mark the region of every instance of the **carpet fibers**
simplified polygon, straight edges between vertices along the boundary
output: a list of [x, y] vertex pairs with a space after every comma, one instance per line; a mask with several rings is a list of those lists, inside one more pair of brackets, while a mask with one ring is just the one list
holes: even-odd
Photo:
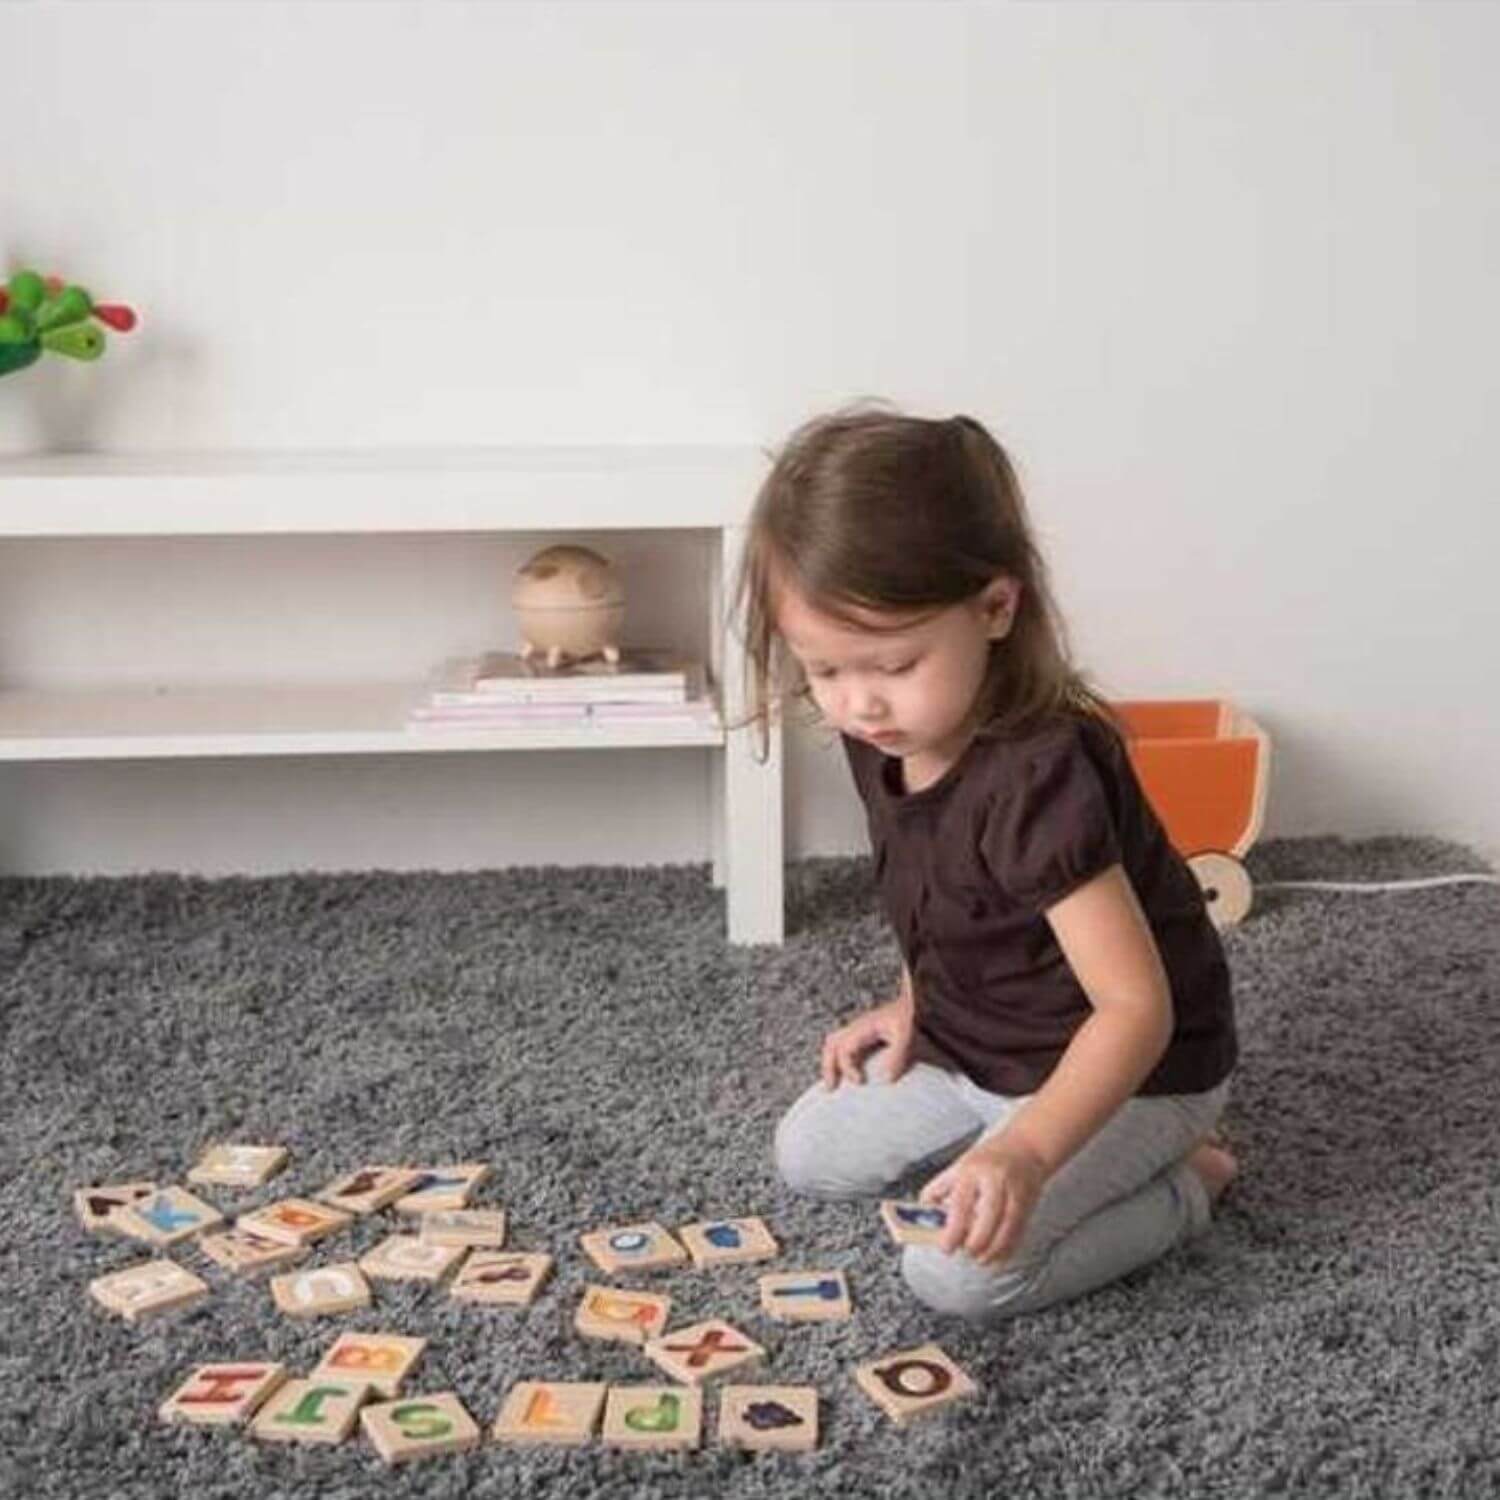
[[[816, 860], [789, 870], [790, 939], [781, 950], [733, 951], [722, 942], [722, 902], [699, 869], [533, 870], [457, 874], [0, 880], [0, 1495], [23, 1497], [651, 1496], [1482, 1496], [1500, 1492], [1500, 1029], [1500, 889], [1474, 885], [1374, 896], [1268, 890], [1230, 941], [1244, 1057], [1226, 1127], [1245, 1168], [1208, 1235], [1092, 1297], [992, 1331], [937, 1319], [909, 1299], [873, 1205], [801, 1202], [774, 1180], [768, 1148], [776, 1118], [809, 1081], [824, 1028], [888, 987], [897, 963], [860, 860]], [[823, 1440], [808, 1456], [750, 1456], [721, 1446], [710, 1387], [703, 1447], [688, 1454], [485, 1447], [387, 1470], [363, 1439], [330, 1449], [261, 1444], [238, 1432], [161, 1425], [155, 1407], [200, 1362], [267, 1357], [304, 1374], [343, 1327], [417, 1334], [431, 1341], [408, 1388], [455, 1391], [485, 1429], [516, 1379], [661, 1380], [636, 1350], [578, 1339], [570, 1325], [584, 1283], [601, 1279], [576, 1244], [585, 1229], [650, 1217], [675, 1225], [715, 1214], [761, 1214], [785, 1247], [781, 1267], [844, 1269], [857, 1306], [852, 1322], [773, 1324], [758, 1309], [755, 1266], [630, 1278], [673, 1296], [673, 1327], [722, 1314], [768, 1349], [758, 1379], [819, 1387]], [[190, 1247], [170, 1251], [213, 1289], [196, 1307], [133, 1326], [104, 1313], [85, 1292], [90, 1279], [145, 1258], [132, 1242], [88, 1234], [71, 1210], [75, 1187], [136, 1178], [179, 1183], [205, 1144], [221, 1139], [285, 1143], [292, 1163], [262, 1190], [199, 1190], [229, 1214], [375, 1162], [489, 1161], [495, 1172], [478, 1199], [509, 1210], [512, 1247], [555, 1252], [556, 1274], [530, 1309], [480, 1308], [410, 1284], [378, 1282], [372, 1309], [297, 1322], [276, 1312], [264, 1281], [227, 1275]], [[1250, 859], [1257, 882], [1315, 876], [1381, 880], [1480, 867], [1467, 850], [1423, 840], [1267, 842]], [[977, 1398], [898, 1429], [851, 1382], [853, 1363], [935, 1339], [982, 1384]], [[318, 1247], [308, 1265], [362, 1254], [392, 1227], [383, 1214]]]

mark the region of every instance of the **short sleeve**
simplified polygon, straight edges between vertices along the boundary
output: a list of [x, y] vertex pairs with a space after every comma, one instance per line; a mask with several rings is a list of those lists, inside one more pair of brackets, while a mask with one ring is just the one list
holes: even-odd
[[1018, 903], [1038, 915], [1122, 859], [1115, 809], [1103, 776], [1085, 749], [1081, 735], [1071, 733], [1036, 751], [1010, 785], [995, 789], [980, 839], [981, 853], [992, 877]]

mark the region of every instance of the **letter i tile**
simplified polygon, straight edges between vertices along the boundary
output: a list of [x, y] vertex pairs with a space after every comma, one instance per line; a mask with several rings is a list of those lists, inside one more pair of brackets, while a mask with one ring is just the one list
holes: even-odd
[[249, 1429], [254, 1437], [269, 1441], [337, 1444], [347, 1437], [355, 1424], [360, 1407], [369, 1393], [369, 1386], [361, 1381], [336, 1381], [308, 1378], [288, 1380], [261, 1408]]
[[603, 1442], [609, 1446], [634, 1449], [658, 1448], [689, 1449], [699, 1446], [702, 1429], [702, 1392], [692, 1387], [614, 1385], [608, 1391], [602, 1434]]

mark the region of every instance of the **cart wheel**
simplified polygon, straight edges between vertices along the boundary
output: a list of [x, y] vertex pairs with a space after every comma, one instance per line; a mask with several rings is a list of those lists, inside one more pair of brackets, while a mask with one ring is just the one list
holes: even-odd
[[1242, 863], [1231, 855], [1220, 852], [1205, 852], [1190, 857], [1187, 862], [1202, 890], [1210, 917], [1217, 929], [1222, 931], [1240, 922], [1250, 910], [1252, 899], [1252, 884], [1248, 873]]

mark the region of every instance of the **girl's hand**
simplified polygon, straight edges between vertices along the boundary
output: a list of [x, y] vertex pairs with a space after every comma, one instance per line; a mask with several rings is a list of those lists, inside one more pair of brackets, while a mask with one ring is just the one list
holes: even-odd
[[823, 1088], [833, 1090], [842, 1081], [859, 1084], [864, 1081], [860, 1060], [869, 1051], [883, 1045], [886, 1049], [885, 1059], [888, 1081], [893, 1082], [906, 1070], [914, 1027], [914, 1007], [908, 990], [895, 999], [865, 1012], [826, 1036], [822, 1048], [820, 1071]]
[[948, 1221], [938, 1244], [943, 1253], [951, 1254], [961, 1246], [977, 1263], [990, 1264], [1004, 1259], [1015, 1251], [1048, 1175], [1042, 1161], [1022, 1145], [1006, 1142], [1003, 1136], [974, 1145], [924, 1186], [919, 1201], [945, 1207]]

